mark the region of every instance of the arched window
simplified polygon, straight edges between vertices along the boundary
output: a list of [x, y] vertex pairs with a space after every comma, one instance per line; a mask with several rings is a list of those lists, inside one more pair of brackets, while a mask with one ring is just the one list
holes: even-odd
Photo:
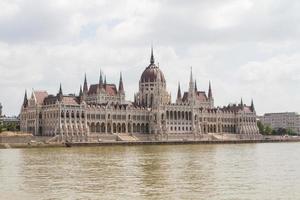
[[151, 94], [150, 102], [150, 106], [154, 105], [153, 104], [153, 94]]

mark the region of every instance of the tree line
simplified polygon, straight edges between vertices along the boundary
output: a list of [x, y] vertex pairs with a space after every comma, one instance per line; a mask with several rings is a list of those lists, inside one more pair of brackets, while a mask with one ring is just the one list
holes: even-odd
[[296, 131], [295, 133], [291, 128], [283, 128], [273, 129], [271, 126], [262, 124], [261, 121], [258, 121], [257, 123], [259, 130], [260, 134], [265, 135], [297, 135]]
[[19, 131], [20, 129], [19, 125], [18, 127], [16, 123], [8, 123], [6, 124], [0, 124], [0, 133], [4, 131], [10, 131], [14, 132], [15, 131]]

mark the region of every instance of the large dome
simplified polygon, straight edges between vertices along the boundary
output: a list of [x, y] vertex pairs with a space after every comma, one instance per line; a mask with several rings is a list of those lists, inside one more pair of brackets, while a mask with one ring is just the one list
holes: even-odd
[[141, 83], [150, 82], [155, 82], [159, 80], [164, 83], [166, 82], [165, 79], [163, 72], [159, 69], [159, 67], [155, 65], [154, 60], [153, 51], [151, 51], [151, 55], [150, 64], [144, 71], [141, 76], [140, 81]]

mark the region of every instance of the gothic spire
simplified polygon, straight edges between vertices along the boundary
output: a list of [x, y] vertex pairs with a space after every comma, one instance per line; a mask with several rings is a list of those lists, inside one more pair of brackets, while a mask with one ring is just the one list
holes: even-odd
[[101, 68], [100, 70], [99, 83], [101, 86], [103, 84], [103, 80]]
[[27, 107], [28, 105], [27, 91], [26, 89], [25, 92], [23, 104], [24, 107]]
[[118, 90], [120, 94], [124, 94], [124, 88], [122, 78], [122, 73], [120, 72], [119, 86], [119, 90]]
[[60, 84], [59, 93], [57, 94], [62, 95], [63, 94], [62, 90], [62, 86], [60, 82]]
[[241, 108], [245, 107], [244, 106], [242, 97], [240, 103]]
[[208, 98], [211, 99], [213, 98], [211, 86], [211, 82], [209, 80], [209, 87], [208, 94]]
[[106, 74], [104, 77], [104, 86], [105, 88], [107, 83], [106, 78]]
[[88, 87], [87, 83], [86, 72], [85, 75], [83, 88], [83, 92], [86, 93], [88, 91]]
[[103, 81], [102, 72], [100, 68], [99, 81], [99, 89], [102, 89], [103, 87]]
[[153, 52], [153, 47], [151, 47], [151, 53], [150, 64], [154, 64], [155, 62]]
[[197, 89], [197, 84], [195, 79], [195, 87], [194, 85], [195, 92], [199, 91]]
[[62, 86], [60, 82], [60, 86], [58, 94], [57, 94], [59, 102], [60, 101], [62, 101], [63, 97]]
[[193, 82], [193, 76], [192, 71], [192, 67], [190, 67], [190, 83]]
[[192, 69], [192, 67], [191, 67], [189, 84], [189, 91], [190, 95], [193, 95], [195, 90], [194, 85], [195, 87], [194, 83]]
[[255, 111], [254, 102], [253, 104], [253, 99], [251, 99], [251, 107], [250, 108], [253, 113]]
[[83, 95], [82, 86], [80, 85], [79, 97], [80, 96], [82, 96]]
[[180, 100], [182, 95], [181, 94], [180, 81], [178, 84], [177, 98], [177, 100]]
[[80, 104], [83, 100], [83, 95], [82, 86], [80, 85], [79, 98], [79, 99]]

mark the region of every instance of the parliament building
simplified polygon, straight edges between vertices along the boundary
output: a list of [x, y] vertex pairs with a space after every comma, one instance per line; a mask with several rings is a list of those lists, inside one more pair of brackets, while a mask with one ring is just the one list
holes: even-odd
[[45, 91], [33, 91], [28, 99], [26, 90], [20, 114], [20, 123], [21, 131], [30, 132], [34, 135], [47, 136], [59, 136], [66, 139], [87, 137], [90, 135], [112, 135], [125, 134], [132, 135], [136, 134], [153, 135], [157, 140], [173, 134], [190, 135], [202, 135], [215, 133], [253, 135], [260, 134], [256, 122], [256, 114], [253, 101], [250, 106], [245, 105], [242, 100], [237, 104], [231, 104], [221, 107], [215, 107], [213, 94], [210, 81], [208, 88], [208, 92], [198, 90], [192, 71], [190, 73], [188, 91], [182, 91], [179, 84], [175, 103], [171, 101], [171, 96], [167, 89], [167, 83], [163, 73], [155, 62], [152, 49], [149, 65], [144, 70], [139, 81], [139, 91], [135, 93], [133, 102], [126, 100], [122, 73], [120, 76], [118, 87], [114, 84], [106, 83], [106, 77], [100, 72], [99, 83], [89, 85], [85, 74], [83, 86], [80, 89], [78, 95], [64, 95], [61, 84], [57, 94], [53, 95], [49, 94]]

